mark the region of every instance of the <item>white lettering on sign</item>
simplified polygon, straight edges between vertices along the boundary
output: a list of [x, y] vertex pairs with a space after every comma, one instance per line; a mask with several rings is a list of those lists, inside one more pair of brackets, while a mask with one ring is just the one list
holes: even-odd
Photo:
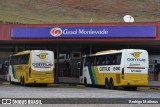
[[74, 31], [69, 31], [68, 29], [64, 29], [63, 32], [63, 34], [77, 34], [77, 29]]
[[100, 31], [94, 31], [91, 29], [88, 31], [83, 30], [85, 29], [79, 29], [79, 34], [108, 34], [108, 31], [105, 29], [104, 29]]
[[89, 30], [80, 29], [72, 30], [72, 31], [68, 29], [64, 29], [63, 32], [64, 35], [69, 34], [108, 34], [108, 31], [105, 29], [97, 31], [91, 29]]

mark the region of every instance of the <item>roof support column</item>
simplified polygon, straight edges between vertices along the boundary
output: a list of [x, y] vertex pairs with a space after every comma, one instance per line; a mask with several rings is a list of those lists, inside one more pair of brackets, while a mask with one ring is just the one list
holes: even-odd
[[23, 51], [27, 50], [26, 49], [26, 44], [24, 44]]
[[14, 49], [14, 53], [17, 53], [18, 52], [18, 48], [17, 45]]
[[90, 46], [90, 50], [89, 51], [91, 55], [92, 53], [92, 43]]
[[55, 78], [55, 83], [58, 83], [59, 82], [58, 78], [59, 66], [59, 44], [57, 44], [57, 53], [56, 51], [57, 57], [56, 68], [55, 75], [56, 73]]

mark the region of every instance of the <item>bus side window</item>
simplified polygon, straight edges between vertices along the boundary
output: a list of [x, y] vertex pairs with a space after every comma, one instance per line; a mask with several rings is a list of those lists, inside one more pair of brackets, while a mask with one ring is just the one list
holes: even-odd
[[98, 57], [96, 57], [95, 65], [98, 65]]
[[24, 64], [24, 55], [22, 55], [18, 58], [20, 58], [20, 63], [18, 64]]
[[96, 64], [97, 62], [97, 65], [100, 65], [101, 61], [101, 59], [99, 55], [97, 58]]
[[106, 59], [105, 64], [108, 65], [110, 64], [108, 56], [106, 56], [105, 61]]
[[23, 56], [23, 64], [28, 64], [28, 54], [24, 55]]
[[113, 65], [116, 65], [116, 55], [113, 55], [112, 57], [112, 61]]
[[113, 65], [113, 62], [112, 55], [107, 56], [109, 57], [109, 65]]
[[106, 64], [106, 60], [105, 56], [102, 56], [102, 65], [105, 65]]
[[93, 66], [94, 66], [98, 65], [96, 63], [96, 57], [94, 57], [93, 62]]
[[121, 54], [117, 54], [116, 61], [116, 65], [120, 65], [121, 61]]
[[26, 57], [26, 64], [30, 63], [29, 62], [29, 54], [27, 54]]
[[103, 56], [98, 56], [96, 59], [97, 65], [105, 65], [105, 57]]

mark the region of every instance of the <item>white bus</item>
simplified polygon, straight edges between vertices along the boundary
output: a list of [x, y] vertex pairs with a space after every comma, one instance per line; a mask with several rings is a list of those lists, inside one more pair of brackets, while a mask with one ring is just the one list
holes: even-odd
[[86, 85], [90, 84], [97, 85], [103, 85], [107, 88], [115, 89], [118, 87], [123, 87], [127, 89], [131, 89], [136, 90], [138, 86], [148, 86], [148, 65], [149, 67], [148, 58], [148, 53], [146, 50], [136, 49], [124, 49], [122, 50], [111, 50], [98, 52], [95, 54], [93, 54], [86, 56], [83, 57], [83, 64], [80, 64], [84, 66], [79, 67], [80, 71], [80, 83], [82, 83]]
[[10, 56], [9, 65], [9, 78], [10, 82], [17, 82], [24, 86], [24, 85], [29, 84], [46, 84], [53, 83], [54, 81], [54, 55], [52, 51], [42, 50], [30, 50], [32, 51], [27, 51], [19, 52], [15, 54]]

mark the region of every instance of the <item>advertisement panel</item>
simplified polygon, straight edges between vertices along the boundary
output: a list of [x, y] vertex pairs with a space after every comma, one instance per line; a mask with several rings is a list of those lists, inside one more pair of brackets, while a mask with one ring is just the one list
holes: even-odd
[[130, 37], [156, 37], [156, 26], [152, 25], [146, 25], [148, 26], [140, 25], [136, 26], [75, 26], [51, 27], [14, 27], [12, 28], [11, 37], [14, 38], [103, 38], [119, 38]]

